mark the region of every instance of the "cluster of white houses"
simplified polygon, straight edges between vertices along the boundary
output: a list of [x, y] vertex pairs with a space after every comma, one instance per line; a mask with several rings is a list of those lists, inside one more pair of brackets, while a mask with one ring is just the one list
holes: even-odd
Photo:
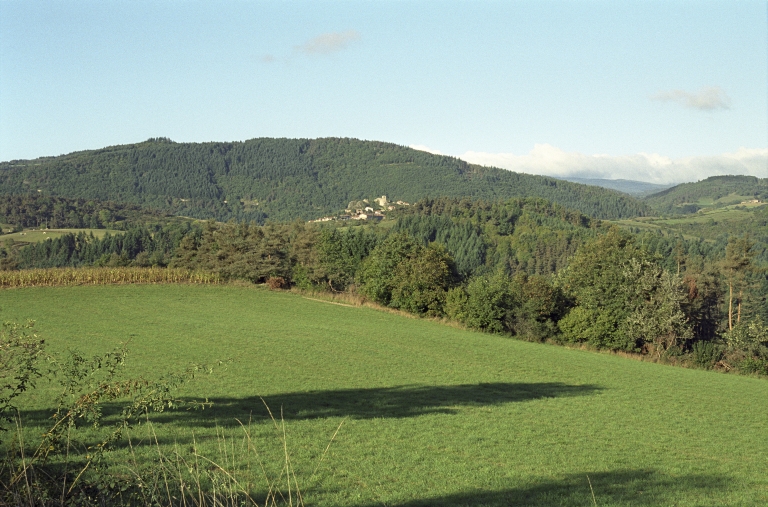
[[345, 213], [337, 216], [327, 216], [311, 221], [314, 222], [324, 222], [338, 220], [360, 220], [379, 221], [385, 218], [386, 211], [390, 211], [395, 209], [399, 206], [409, 206], [409, 203], [402, 201], [398, 201], [394, 203], [389, 202], [386, 196], [382, 196], [373, 200], [378, 209], [370, 205], [369, 201], [365, 199], [358, 201], [351, 201], [345, 210]]

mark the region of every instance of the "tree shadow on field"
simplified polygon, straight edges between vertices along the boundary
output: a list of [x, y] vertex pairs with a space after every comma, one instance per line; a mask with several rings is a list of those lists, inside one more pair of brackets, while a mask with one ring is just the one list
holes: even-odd
[[[404, 386], [297, 392], [258, 396], [222, 398], [211, 398], [212, 406], [203, 410], [170, 410], [149, 416], [153, 422], [200, 426], [239, 426], [238, 420], [262, 420], [269, 417], [268, 406], [276, 419], [297, 420], [344, 417], [360, 419], [413, 417], [431, 414], [455, 414], [463, 407], [478, 407], [551, 398], [593, 395], [603, 388], [593, 385], [572, 385], [556, 382], [544, 383], [490, 383], [437, 386]], [[21, 413], [26, 425], [45, 425], [44, 419], [50, 418], [50, 411], [29, 411]], [[106, 423], [110, 415], [119, 412], [118, 407], [105, 404], [102, 408]]]
[[[594, 385], [570, 385], [555, 382], [551, 383], [491, 383], [438, 386], [399, 386], [391, 387], [298, 392], [239, 398], [214, 398], [212, 407], [203, 411], [188, 411], [180, 417], [197, 419], [191, 424], [207, 424], [232, 425], [238, 424], [235, 420], [268, 418], [267, 406], [276, 419], [297, 420], [344, 417], [359, 419], [416, 417], [431, 414], [454, 414], [464, 407], [477, 407], [529, 401], [537, 399], [591, 395], [602, 389]], [[175, 421], [180, 412], [166, 413], [167, 422]]]
[[[587, 472], [569, 475], [559, 480], [545, 479], [531, 486], [495, 491], [480, 490], [404, 501], [385, 502], [390, 507], [465, 506], [501, 507], [506, 506], [543, 506], [584, 507], [592, 505], [604, 506], [659, 506], [685, 504], [714, 506], [720, 505], [730, 488], [731, 481], [726, 477], [709, 474], [702, 474], [675, 476], [656, 470], [641, 469], [604, 472]], [[381, 506], [382, 502], [357, 505], [363, 507]]]

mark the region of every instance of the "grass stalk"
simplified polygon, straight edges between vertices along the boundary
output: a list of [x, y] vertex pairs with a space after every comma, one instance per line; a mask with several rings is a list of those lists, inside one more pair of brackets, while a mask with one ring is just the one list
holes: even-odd
[[591, 482], [591, 481], [588, 475], [586, 475], [590, 489], [593, 502], [594, 506], [597, 507], [597, 504], [593, 488]]

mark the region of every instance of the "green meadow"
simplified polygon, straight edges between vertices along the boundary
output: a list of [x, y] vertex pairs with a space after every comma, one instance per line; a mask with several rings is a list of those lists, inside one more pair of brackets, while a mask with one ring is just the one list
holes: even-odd
[[732, 206], [708, 210], [680, 218], [674, 218], [655, 220], [652, 223], [669, 226], [674, 226], [683, 224], [699, 224], [711, 222], [736, 222], [748, 220], [753, 216], [750, 212], [738, 208], [756, 207], [746, 205]]
[[33, 229], [28, 229], [21, 232], [9, 233], [0, 236], [0, 241], [12, 240], [17, 243], [34, 243], [57, 238], [67, 234], [77, 234], [82, 232], [87, 235], [92, 234], [97, 238], [102, 238], [108, 233], [112, 234], [121, 233], [122, 231], [103, 229], [47, 229], [43, 230]]
[[703, 197], [696, 201], [689, 204], [697, 204], [701, 206], [712, 206], [718, 204], [727, 204], [725, 205], [737, 204], [754, 199], [755, 195], [740, 195], [736, 193], [732, 193], [718, 198], [710, 197]]
[[739, 230], [755, 219], [755, 209], [765, 206], [765, 203], [746, 203], [702, 210], [698, 212], [687, 215], [663, 218], [657, 217], [644, 217], [609, 221], [623, 228], [635, 229], [645, 232], [651, 232], [664, 231], [668, 233], [680, 233], [687, 239], [705, 238], [710, 240], [715, 236], [719, 235], [728, 230]]
[[[103, 353], [127, 341], [130, 352], [125, 374], [151, 377], [195, 363], [233, 360], [185, 386], [179, 396], [214, 402], [204, 410], [171, 409], [151, 417], [152, 424], [142, 423], [109, 456], [116, 473], [129, 473], [160, 452], [190, 455], [192, 449], [239, 472], [254, 499], [266, 497], [263, 474], [279, 474], [284, 459], [283, 426], [290, 459], [306, 505], [385, 506], [464, 505], [675, 506], [768, 505], [768, 384], [766, 380], [658, 365], [612, 355], [519, 341], [365, 307], [349, 306], [251, 286], [133, 285], [0, 290], [0, 315], [4, 321], [34, 319], [51, 352], [76, 348], [89, 354]], [[23, 401], [21, 417], [29, 441], [46, 426], [55, 388], [44, 382]], [[254, 452], [244, 448], [246, 430], [267, 472], [262, 472]], [[276, 425], [269, 417], [265, 403], [276, 417]]]

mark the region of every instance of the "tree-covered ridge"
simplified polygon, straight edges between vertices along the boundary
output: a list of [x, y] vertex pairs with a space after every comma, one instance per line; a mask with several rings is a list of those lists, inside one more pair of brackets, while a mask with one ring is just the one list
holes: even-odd
[[429, 196], [472, 197], [476, 199], [501, 200], [516, 197], [540, 197], [598, 218], [616, 218], [647, 215], [650, 209], [644, 204], [618, 192], [553, 179], [469, 164], [456, 158], [435, 155], [388, 143], [335, 138], [315, 139], [279, 139], [263, 138], [231, 143], [175, 143], [165, 139], [152, 139], [144, 142], [33, 160], [0, 163], [0, 191], [4, 194], [26, 194], [32, 192], [74, 198], [109, 200], [139, 204], [199, 218], [284, 221], [296, 218], [309, 219], [336, 212], [351, 200], [386, 195], [392, 200], [415, 201]]
[[674, 212], [679, 213], [695, 212], [697, 209], [710, 206], [736, 204], [744, 200], [757, 199], [761, 201], [768, 201], [768, 178], [759, 178], [752, 176], [713, 176], [701, 181], [693, 183], [684, 183], [651, 195], [643, 199], [653, 208], [664, 213]]
[[4, 196], [0, 201], [0, 222], [11, 225], [17, 228], [28, 227], [67, 228], [122, 228], [144, 222], [166, 219], [168, 214], [135, 205], [90, 199], [73, 199], [33, 194]]
[[618, 179], [592, 178], [570, 177], [562, 177], [564, 180], [582, 184], [598, 186], [619, 191], [639, 198], [660, 192], [674, 186], [670, 184], [657, 184], [634, 180]]
[[594, 227], [600, 224], [581, 213], [538, 198], [513, 199], [494, 202], [447, 198], [422, 200], [401, 211], [394, 230], [405, 232], [425, 243], [436, 242], [443, 244], [456, 262], [456, 268], [463, 277], [480, 272], [488, 272], [500, 269], [508, 273], [522, 271], [531, 274], [548, 275], [557, 271], [566, 265], [568, 259], [585, 239], [596, 235]]

